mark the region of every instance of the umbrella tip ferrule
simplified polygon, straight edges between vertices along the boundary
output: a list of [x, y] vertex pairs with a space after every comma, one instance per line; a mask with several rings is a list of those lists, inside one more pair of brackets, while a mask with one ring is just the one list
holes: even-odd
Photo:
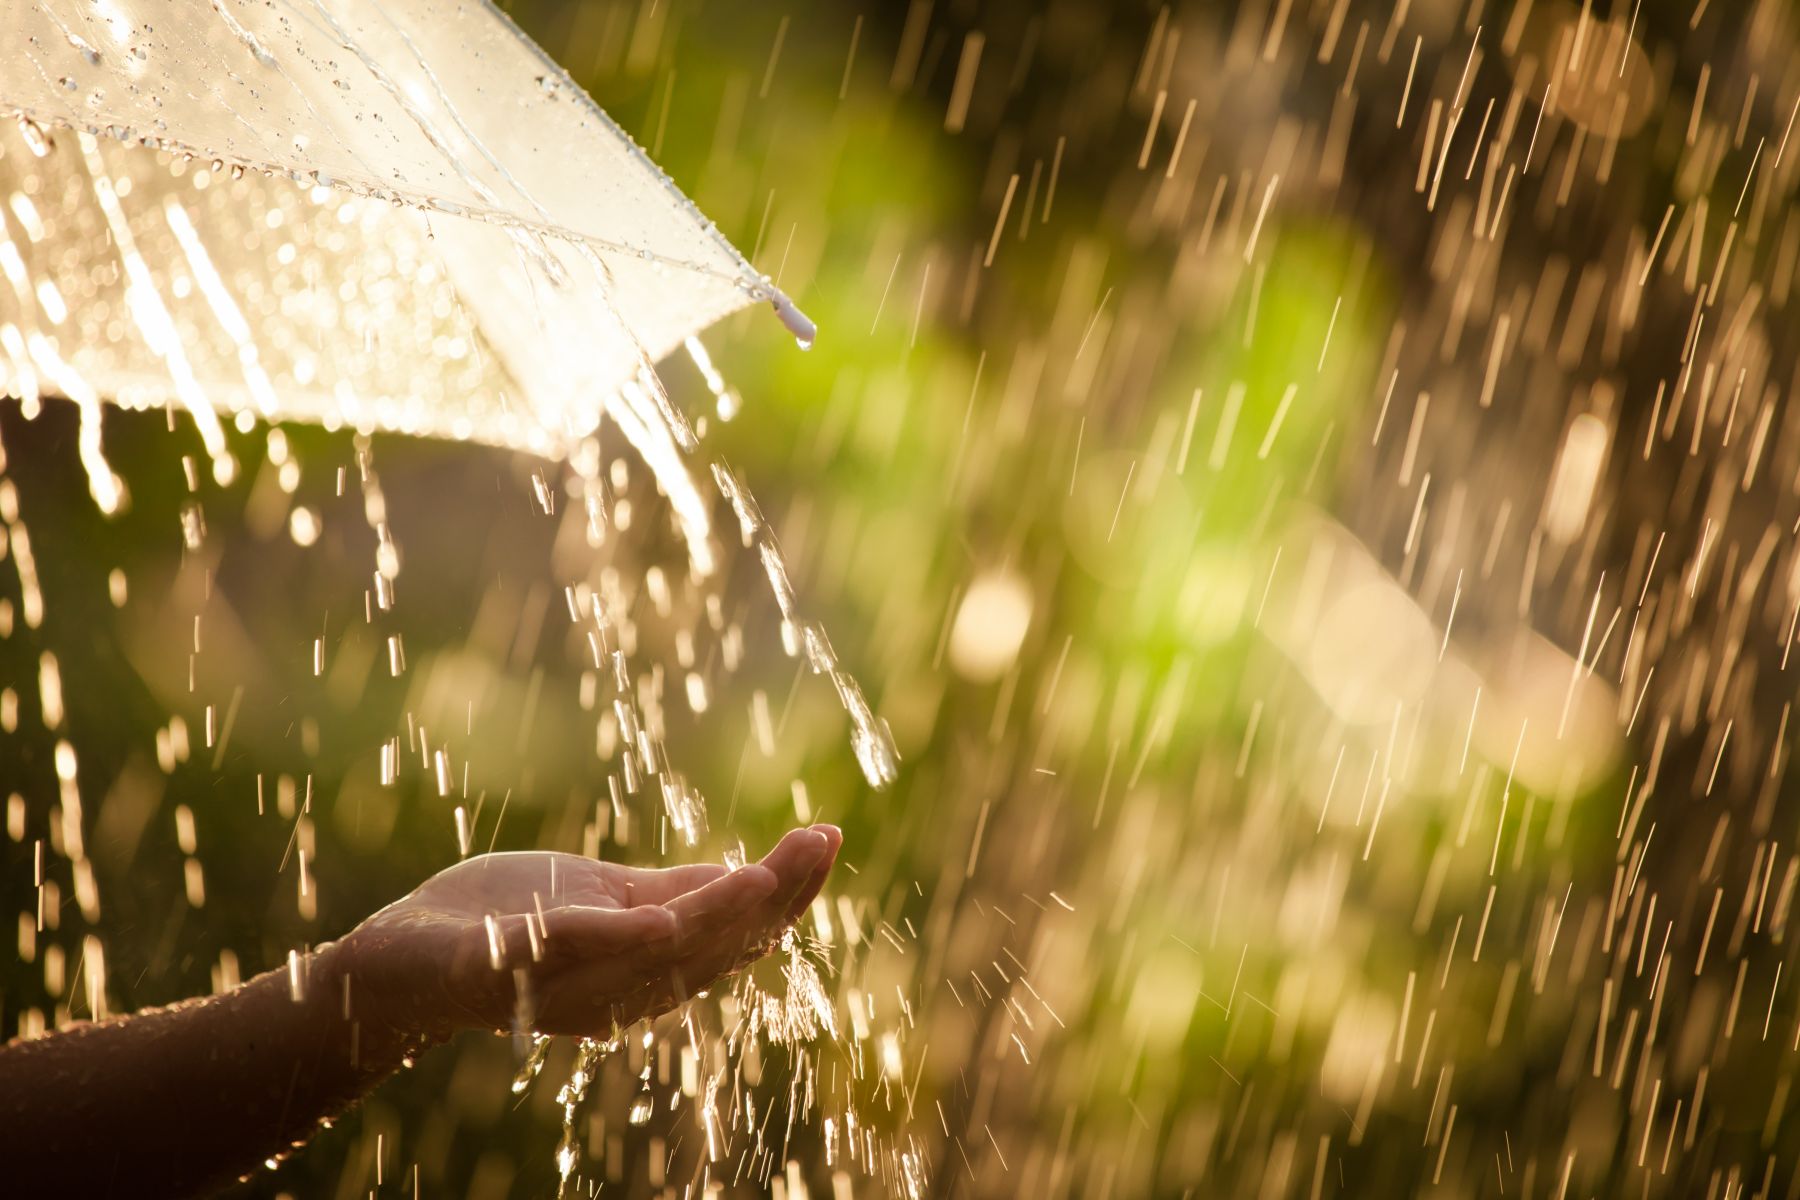
[[817, 329], [815, 323], [796, 307], [789, 297], [779, 291], [772, 291], [770, 302], [777, 316], [803, 349], [810, 349], [816, 339]]

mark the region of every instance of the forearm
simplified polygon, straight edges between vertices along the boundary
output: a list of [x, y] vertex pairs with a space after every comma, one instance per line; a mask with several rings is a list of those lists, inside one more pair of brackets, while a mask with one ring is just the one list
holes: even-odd
[[0, 1047], [0, 1153], [8, 1188], [31, 1194], [154, 1197], [191, 1195], [227, 1184], [309, 1137], [320, 1121], [343, 1110], [399, 1067], [405, 1055], [421, 1048], [425, 1040], [400, 1034], [361, 1004], [340, 944], [323, 946], [306, 960], [298, 1000], [287, 968], [268, 972], [227, 993]]

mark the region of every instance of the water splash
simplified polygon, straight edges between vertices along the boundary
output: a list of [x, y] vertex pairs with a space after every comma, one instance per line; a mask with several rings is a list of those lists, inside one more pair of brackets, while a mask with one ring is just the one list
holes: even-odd
[[803, 654], [814, 673], [827, 675], [852, 726], [852, 746], [869, 785], [878, 789], [889, 787], [898, 777], [899, 757], [886, 722], [874, 715], [856, 681], [842, 668], [820, 628], [801, 619], [797, 597], [774, 535], [751, 494], [725, 465], [714, 463], [713, 478], [737, 517], [743, 546], [756, 550], [780, 614], [784, 644], [790, 654]]

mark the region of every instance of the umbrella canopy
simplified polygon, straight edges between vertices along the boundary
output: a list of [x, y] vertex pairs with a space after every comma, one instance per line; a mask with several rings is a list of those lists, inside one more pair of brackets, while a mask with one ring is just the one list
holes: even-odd
[[813, 328], [572, 80], [487, 0], [257, 0], [99, 0], [85, 4], [0, 0], [9, 66], [0, 76], [0, 111], [17, 119], [0, 141], [0, 387], [33, 407], [44, 390], [83, 406], [82, 454], [101, 505], [116, 506], [120, 491], [99, 450], [100, 403], [182, 407], [193, 415], [222, 481], [234, 473], [221, 422], [282, 419], [484, 441], [556, 457], [569, 454], [610, 415], [663, 479], [678, 510], [704, 520], [680, 455], [693, 438], [649, 366], [719, 318], [753, 302], [769, 302], [804, 346]]

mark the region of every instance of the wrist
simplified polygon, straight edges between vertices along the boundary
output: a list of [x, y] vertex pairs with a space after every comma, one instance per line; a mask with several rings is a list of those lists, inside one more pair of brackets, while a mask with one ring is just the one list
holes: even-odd
[[372, 1065], [395, 1065], [449, 1039], [456, 1032], [449, 1021], [434, 1013], [415, 988], [407, 986], [404, 972], [397, 969], [392, 949], [381, 944], [379, 939], [359, 927], [337, 941], [319, 946], [314, 953], [322, 968], [316, 973], [323, 985], [316, 1001], [328, 1007], [331, 1019], [351, 1025], [360, 1060]]

